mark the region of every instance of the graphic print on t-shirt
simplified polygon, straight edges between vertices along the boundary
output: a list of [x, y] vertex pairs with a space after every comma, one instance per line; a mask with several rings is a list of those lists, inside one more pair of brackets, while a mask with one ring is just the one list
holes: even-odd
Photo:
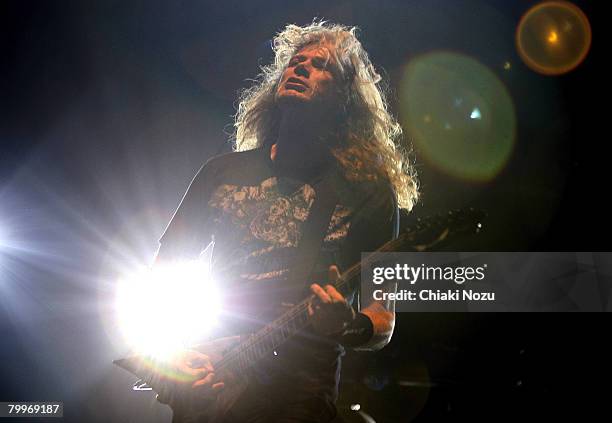
[[[308, 184], [301, 185], [292, 194], [284, 195], [279, 190], [277, 176], [266, 179], [256, 186], [243, 186], [224, 184], [217, 187], [207, 204], [214, 210], [218, 210], [213, 221], [215, 227], [232, 228], [230, 233], [215, 234], [215, 238], [224, 240], [223, 245], [232, 247], [226, 248], [224, 256], [232, 258], [230, 265], [241, 279], [256, 280], [265, 280], [278, 278], [286, 274], [302, 235], [301, 230], [316, 196], [315, 190]], [[336, 205], [324, 242], [323, 250], [335, 251], [347, 236], [350, 224], [349, 220], [351, 212], [347, 207]]]

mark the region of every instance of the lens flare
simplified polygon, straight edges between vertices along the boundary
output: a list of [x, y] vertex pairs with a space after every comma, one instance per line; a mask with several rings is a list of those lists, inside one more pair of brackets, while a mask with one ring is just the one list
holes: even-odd
[[569, 72], [580, 64], [586, 56], [590, 48], [592, 35], [588, 19], [581, 9], [571, 3], [563, 1], [548, 1], [537, 5], [528, 10], [521, 19], [516, 32], [516, 39], [517, 49], [522, 60], [534, 71], [547, 75], [557, 75]]
[[472, 58], [451, 52], [435, 52], [414, 58], [406, 67], [400, 87], [400, 112], [403, 125], [423, 158], [439, 169], [457, 178], [480, 182], [491, 180], [502, 170], [512, 151], [515, 138], [515, 115], [512, 100], [504, 85], [492, 71]]
[[161, 359], [167, 358], [184, 348], [188, 348], [205, 336], [218, 320], [221, 304], [219, 293], [209, 275], [208, 266], [199, 261], [180, 262], [143, 269], [121, 280], [118, 285], [116, 303], [117, 314], [120, 327], [127, 342], [138, 353]]

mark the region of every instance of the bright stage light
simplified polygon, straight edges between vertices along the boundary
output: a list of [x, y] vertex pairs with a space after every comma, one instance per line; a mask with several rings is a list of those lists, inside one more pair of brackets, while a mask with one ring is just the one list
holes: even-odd
[[119, 324], [128, 344], [138, 353], [149, 355], [159, 358], [167, 358], [181, 349], [187, 348], [203, 338], [215, 324], [221, 308], [221, 303], [219, 293], [210, 277], [207, 266], [198, 260], [194, 262], [176, 262], [171, 264], [155, 266], [151, 269], [144, 269], [120, 281], [117, 293], [117, 309]]

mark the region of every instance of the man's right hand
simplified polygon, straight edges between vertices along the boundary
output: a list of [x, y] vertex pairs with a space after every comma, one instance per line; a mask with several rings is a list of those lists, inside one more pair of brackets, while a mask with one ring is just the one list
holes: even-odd
[[164, 404], [171, 405], [185, 401], [201, 399], [212, 399], [224, 387], [224, 383], [217, 378], [212, 364], [208, 356], [195, 350], [184, 350], [159, 367], [159, 373], [150, 381], [150, 385], [158, 394], [157, 399]]

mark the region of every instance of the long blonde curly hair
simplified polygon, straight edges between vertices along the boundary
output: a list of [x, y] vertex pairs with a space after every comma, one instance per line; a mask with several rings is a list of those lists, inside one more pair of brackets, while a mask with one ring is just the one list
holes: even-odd
[[241, 91], [238, 108], [235, 118], [234, 151], [244, 151], [261, 147], [276, 139], [280, 117], [280, 112], [275, 103], [275, 95], [278, 83], [291, 58], [301, 49], [308, 45], [324, 43], [333, 47], [330, 52], [334, 57], [338, 73], [344, 82], [339, 89], [344, 98], [336, 136], [340, 142], [331, 150], [342, 169], [346, 179], [354, 182], [383, 179], [389, 181], [396, 195], [399, 207], [410, 211], [418, 197], [416, 174], [407, 156], [407, 150], [400, 145], [402, 128], [389, 111], [384, 91], [380, 86], [381, 77], [372, 64], [366, 52], [356, 36], [356, 28], [319, 21], [303, 27], [291, 24], [273, 38], [274, 62], [264, 67], [254, 86]]

